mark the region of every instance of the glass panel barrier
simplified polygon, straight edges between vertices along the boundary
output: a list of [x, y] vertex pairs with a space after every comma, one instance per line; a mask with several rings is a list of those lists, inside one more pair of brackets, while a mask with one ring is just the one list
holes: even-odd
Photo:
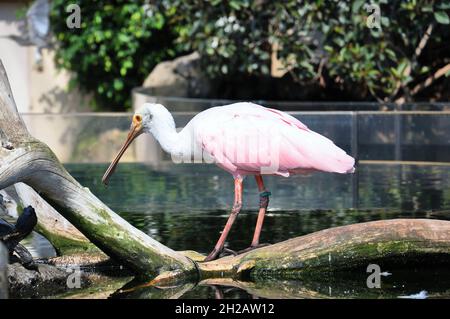
[[[450, 112], [300, 112], [290, 112], [311, 129], [331, 139], [339, 146], [360, 160], [376, 161], [417, 161], [450, 162]], [[110, 161], [125, 139], [130, 124], [131, 114], [121, 113], [79, 113], [62, 115], [48, 114], [24, 114], [23, 117], [31, 133], [36, 137], [46, 142], [63, 162], [85, 162], [100, 163]], [[152, 137], [143, 135], [138, 138], [125, 155], [124, 161], [151, 163], [156, 164], [169, 158], [163, 154], [159, 146]], [[180, 130], [197, 113], [191, 112], [175, 112], [173, 117]]]

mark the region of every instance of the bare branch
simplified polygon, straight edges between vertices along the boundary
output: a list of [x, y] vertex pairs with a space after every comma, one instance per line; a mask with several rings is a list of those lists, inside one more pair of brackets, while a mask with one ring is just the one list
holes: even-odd
[[[443, 67], [437, 70], [433, 75], [429, 76], [426, 80], [421, 83], [416, 85], [410, 92], [410, 95], [413, 96], [420, 92], [422, 90], [428, 87], [433, 84], [436, 80], [440, 78], [450, 71], [450, 64], [448, 64]], [[405, 98], [401, 97], [395, 101], [397, 104], [401, 104], [405, 102]]]
[[[419, 43], [414, 52], [414, 54], [409, 63], [406, 67], [402, 73], [402, 77], [408, 77], [411, 73], [412, 69], [414, 68], [417, 63], [417, 61], [426, 45], [430, 37], [434, 27], [432, 22], [427, 28]], [[400, 79], [396, 82], [396, 87], [393, 93], [390, 95], [389, 100], [392, 100], [398, 93], [401, 88], [406, 91], [404, 94], [411, 95], [408, 88], [404, 82]], [[405, 98], [402, 97], [404, 102]]]

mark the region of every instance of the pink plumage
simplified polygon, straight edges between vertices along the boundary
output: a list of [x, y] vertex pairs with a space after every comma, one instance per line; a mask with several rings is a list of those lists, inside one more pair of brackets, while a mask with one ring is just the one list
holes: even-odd
[[311, 130], [297, 119], [283, 112], [251, 103], [236, 103], [230, 105], [212, 108], [198, 114], [188, 125], [185, 129], [194, 135], [194, 139], [203, 150], [214, 159], [215, 163], [235, 176], [263, 174], [272, 174], [286, 176], [314, 170], [341, 173], [349, 173], [354, 171], [354, 159], [327, 138]]

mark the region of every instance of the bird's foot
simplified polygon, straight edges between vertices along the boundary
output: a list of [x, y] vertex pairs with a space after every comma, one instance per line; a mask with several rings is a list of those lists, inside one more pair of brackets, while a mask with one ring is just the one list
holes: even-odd
[[219, 249], [215, 248], [210, 252], [210, 254], [204, 259], [204, 263], [205, 262], [211, 261], [217, 259], [219, 255], [223, 250], [224, 248]]
[[270, 243], [260, 243], [262, 244], [252, 245], [245, 249], [241, 250], [236, 253], [240, 254], [245, 253], [253, 250], [259, 248], [271, 245]]
[[223, 251], [223, 253], [228, 253], [223, 255], [227, 256], [225, 255], [231, 255], [235, 256], [238, 255], [238, 252], [230, 249], [228, 248], [224, 248]]
[[212, 252], [204, 259], [205, 263], [207, 261], [211, 261], [216, 259], [220, 256], [221, 257], [231, 255], [238, 255], [238, 252], [235, 251], [228, 248], [224, 248], [218, 249], [214, 248]]
[[217, 259], [220, 255], [220, 257], [232, 255], [234, 256], [251, 251], [252, 250], [270, 245], [270, 243], [261, 243], [263, 244], [252, 245], [249, 247], [245, 249], [238, 251], [232, 250], [228, 248], [215, 249], [206, 257], [204, 261], [211, 261]]

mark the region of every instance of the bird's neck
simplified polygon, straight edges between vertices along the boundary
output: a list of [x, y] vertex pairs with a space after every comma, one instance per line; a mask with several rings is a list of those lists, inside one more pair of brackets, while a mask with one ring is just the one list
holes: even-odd
[[170, 123], [160, 123], [151, 130], [152, 134], [159, 143], [164, 151], [168, 153], [172, 153], [175, 152], [179, 144], [179, 135], [176, 130], [175, 125]]

